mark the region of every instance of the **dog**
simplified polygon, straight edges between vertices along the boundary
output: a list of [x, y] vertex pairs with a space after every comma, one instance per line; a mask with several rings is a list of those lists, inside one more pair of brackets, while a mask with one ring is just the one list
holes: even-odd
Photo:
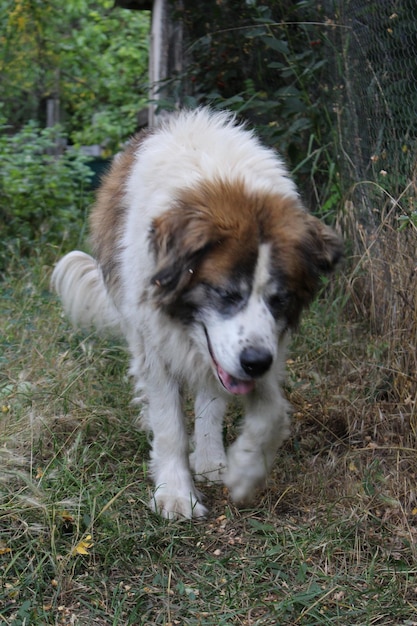
[[[80, 251], [70, 252], [57, 263], [51, 280], [69, 318], [78, 326], [119, 332], [127, 342], [131, 356], [130, 373], [134, 379], [137, 397], [143, 405], [142, 422], [152, 433], [150, 469], [155, 488], [149, 505], [165, 518], [200, 518], [208, 513], [193, 479], [225, 483], [234, 502], [250, 503], [257, 489], [263, 486], [279, 446], [289, 435], [290, 407], [282, 392], [289, 336], [319, 288], [321, 275], [331, 272], [342, 254], [342, 244], [335, 232], [307, 211], [280, 156], [260, 142], [256, 135], [230, 113], [201, 108], [175, 114], [156, 128], [135, 136], [122, 154], [115, 158], [100, 187], [90, 221], [92, 256]], [[222, 434], [222, 423], [227, 404], [233, 396], [242, 400], [245, 411], [240, 433], [225, 452]], [[195, 396], [195, 419], [191, 450], [181, 402], [185, 391]]]

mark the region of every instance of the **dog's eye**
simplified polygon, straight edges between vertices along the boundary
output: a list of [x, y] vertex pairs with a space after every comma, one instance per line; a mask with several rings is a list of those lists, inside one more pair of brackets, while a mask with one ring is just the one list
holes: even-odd
[[238, 290], [233, 288], [207, 284], [206, 287], [212, 295], [212, 300], [217, 303], [217, 308], [225, 314], [233, 314], [242, 307], [247, 298], [246, 294]]
[[268, 299], [268, 305], [273, 314], [276, 315], [282, 313], [287, 305], [288, 299], [287, 295], [283, 293], [278, 292], [271, 295]]
[[221, 288], [217, 288], [216, 291], [217, 295], [220, 296], [221, 300], [225, 303], [231, 305], [236, 305], [240, 304], [243, 300], [243, 294], [238, 291], [230, 290]]

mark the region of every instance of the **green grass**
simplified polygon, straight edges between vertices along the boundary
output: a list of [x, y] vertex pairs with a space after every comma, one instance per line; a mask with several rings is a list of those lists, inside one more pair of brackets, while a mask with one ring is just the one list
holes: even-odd
[[[135, 425], [137, 408], [131, 405], [131, 388], [126, 372], [127, 359], [122, 346], [73, 331], [62, 316], [59, 305], [48, 289], [50, 261], [35, 257], [30, 265], [15, 261], [0, 289], [0, 623], [16, 626], [60, 624], [91, 625], [296, 625], [411, 625], [417, 623], [416, 492], [417, 459], [411, 406], [394, 404], [387, 390], [379, 340], [341, 319], [341, 304], [327, 293], [304, 320], [289, 362], [288, 393], [295, 407], [293, 436], [280, 452], [266, 489], [251, 508], [237, 510], [222, 487], [203, 487], [210, 513], [207, 520], [195, 522], [165, 522], [149, 511], [148, 441]], [[233, 432], [233, 410], [228, 431]]]

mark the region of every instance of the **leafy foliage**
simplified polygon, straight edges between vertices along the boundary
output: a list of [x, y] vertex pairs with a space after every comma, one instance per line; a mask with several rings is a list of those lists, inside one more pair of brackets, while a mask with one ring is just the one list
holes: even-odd
[[58, 0], [0, 0], [0, 38], [2, 45], [0, 68], [4, 114], [15, 130], [32, 118], [44, 123], [46, 98], [59, 98], [66, 131], [73, 142], [81, 144], [103, 143], [107, 141], [109, 150], [114, 150], [135, 130], [137, 112], [146, 101], [147, 85], [147, 35], [149, 27], [149, 13], [141, 11], [132, 12], [114, 8], [112, 0], [73, 0], [63, 3]]
[[[110, 155], [136, 130], [138, 111], [146, 100], [147, 86], [147, 35], [149, 27], [149, 13], [114, 9], [112, 0], [73, 0], [63, 3], [58, 0], [0, 0], [0, 74], [1, 78], [0, 115], [0, 158], [2, 165], [0, 173], [0, 221], [4, 224], [0, 246], [0, 270], [5, 268], [14, 251], [24, 255], [30, 252], [34, 245], [55, 244], [67, 239], [77, 243], [83, 230], [85, 209], [91, 200], [89, 185], [91, 174], [85, 160], [77, 150], [71, 149], [58, 158], [54, 156], [60, 144], [102, 144]], [[47, 99], [59, 101], [63, 123], [61, 128], [42, 129], [46, 124]]]
[[40, 246], [46, 243], [60, 243], [64, 238], [78, 239], [82, 226], [82, 221], [86, 207], [92, 198], [89, 189], [91, 173], [84, 156], [75, 150], [68, 151], [58, 157], [54, 155], [59, 129], [55, 128], [42, 129], [34, 122], [29, 122], [17, 133], [12, 136], [6, 134], [7, 126], [0, 126], [0, 160], [2, 164], [0, 171], [0, 222], [4, 225], [0, 245], [0, 269], [6, 265], [11, 252], [17, 250], [22, 254], [28, 253], [34, 244]]
[[200, 3], [187, 6], [182, 16], [187, 28], [189, 62], [184, 75], [172, 79], [183, 84], [172, 91], [186, 93], [185, 104], [207, 103], [232, 109], [255, 125], [266, 141], [284, 154], [294, 169], [306, 197], [313, 210], [334, 214], [340, 201], [340, 193], [334, 149], [333, 91], [330, 82], [329, 62], [331, 45], [326, 33], [335, 26], [325, 17], [324, 9], [313, 0], [291, 3], [281, 0], [270, 3], [243, 1], [215, 3], [206, 0]]

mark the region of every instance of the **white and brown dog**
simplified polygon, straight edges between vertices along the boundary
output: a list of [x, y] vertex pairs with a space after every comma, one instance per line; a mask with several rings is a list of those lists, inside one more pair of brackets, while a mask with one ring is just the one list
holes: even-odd
[[[341, 255], [341, 244], [335, 233], [305, 210], [283, 164], [274, 151], [261, 145], [253, 133], [236, 124], [231, 114], [200, 109], [175, 115], [160, 127], [134, 138], [125, 152], [116, 158], [101, 187], [91, 218], [91, 233], [94, 258], [77, 250], [66, 255], [54, 269], [52, 281], [71, 320], [79, 326], [116, 329], [124, 335], [131, 353], [131, 373], [144, 405], [144, 420], [152, 432], [151, 470], [155, 486], [151, 506], [165, 517], [199, 517], [207, 513], [193, 482], [192, 470], [198, 480], [223, 481], [236, 502], [246, 502], [264, 481], [280, 445], [289, 433], [289, 406], [281, 391], [289, 334], [318, 288], [320, 274], [331, 271]], [[238, 438], [225, 452], [222, 435], [222, 422], [229, 397], [238, 395], [245, 404], [245, 416]], [[195, 393], [195, 427], [191, 455], [182, 406], [182, 396], [185, 389]]]

